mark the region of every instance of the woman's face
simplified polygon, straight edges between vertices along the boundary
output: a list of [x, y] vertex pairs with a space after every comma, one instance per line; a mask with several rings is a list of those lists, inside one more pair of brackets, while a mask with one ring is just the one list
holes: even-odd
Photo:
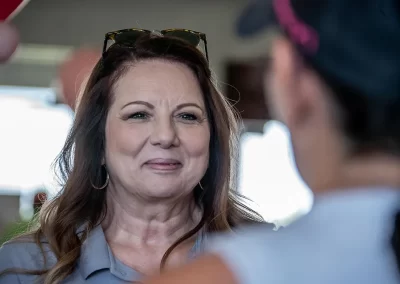
[[193, 189], [199, 182], [205, 173], [208, 166], [209, 154], [210, 131], [202, 92], [197, 79], [190, 69], [183, 64], [162, 60], [145, 60], [134, 64], [117, 82], [114, 88], [114, 99], [108, 114], [106, 124], [106, 136], [105, 163], [110, 176], [111, 185], [148, 199], [161, 198], [171, 198], [190, 194]]

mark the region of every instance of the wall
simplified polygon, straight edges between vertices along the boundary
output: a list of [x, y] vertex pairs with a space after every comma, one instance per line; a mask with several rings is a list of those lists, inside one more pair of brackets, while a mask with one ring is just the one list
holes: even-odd
[[19, 211], [20, 199], [19, 195], [11, 195], [1, 194], [4, 193], [0, 191], [0, 206], [1, 210], [0, 219], [0, 236], [2, 233], [4, 228], [12, 222], [19, 220]]

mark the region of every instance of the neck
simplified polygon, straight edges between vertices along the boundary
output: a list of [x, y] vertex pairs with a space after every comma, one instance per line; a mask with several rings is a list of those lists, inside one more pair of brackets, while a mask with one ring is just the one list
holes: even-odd
[[337, 167], [337, 170], [331, 170], [331, 177], [327, 183], [320, 188], [313, 190], [316, 195], [318, 195], [322, 193], [334, 191], [338, 189], [356, 189], [362, 187], [377, 187], [381, 186], [383, 187], [400, 188], [400, 158], [387, 155], [374, 154], [366, 156], [353, 158], [345, 163]]
[[106, 217], [102, 224], [105, 235], [108, 242], [129, 247], [133, 247], [155, 246], [160, 247], [169, 246], [197, 225], [201, 218], [201, 210], [195, 205], [194, 198], [190, 196], [179, 200], [169, 201], [164, 200], [160, 201], [153, 200], [149, 202], [135, 196], [127, 194], [123, 194], [124, 190], [114, 190], [110, 186], [107, 193], [107, 204], [108, 208]]

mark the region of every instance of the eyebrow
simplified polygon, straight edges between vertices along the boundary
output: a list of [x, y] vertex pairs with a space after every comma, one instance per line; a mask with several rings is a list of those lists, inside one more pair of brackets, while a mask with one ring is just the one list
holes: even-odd
[[[122, 108], [123, 109], [128, 106], [131, 105], [143, 105], [151, 109], [153, 109], [155, 108], [154, 105], [151, 104], [147, 102], [143, 101], [132, 101], [134, 102], [130, 102], [124, 105]], [[198, 104], [194, 103], [185, 103], [178, 105], [176, 108], [176, 110], [179, 110], [186, 107], [195, 107], [199, 109], [203, 112], [204, 111]]]
[[130, 102], [124, 105], [121, 109], [123, 109], [128, 106], [131, 105], [143, 105], [151, 109], [154, 109], [154, 106], [151, 104], [147, 102], [143, 101], [132, 101], [134, 102]]
[[176, 110], [179, 110], [186, 107], [195, 107], [199, 109], [203, 112], [203, 110], [198, 104], [194, 103], [183, 103], [185, 104], [181, 104], [176, 107]]

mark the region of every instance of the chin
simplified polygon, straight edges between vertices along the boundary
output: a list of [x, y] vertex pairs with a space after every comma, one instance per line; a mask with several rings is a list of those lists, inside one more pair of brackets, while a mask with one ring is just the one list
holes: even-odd
[[156, 192], [151, 192], [147, 193], [147, 194], [149, 198], [154, 200], [155, 199], [161, 199], [159, 200], [166, 199], [175, 199], [181, 197], [181, 196], [178, 192], [164, 191], [160, 190]]
[[160, 199], [168, 199], [180, 197], [184, 192], [181, 188], [180, 186], [166, 186], [164, 182], [164, 184], [157, 185], [159, 186], [153, 184], [151, 188], [147, 188], [147, 190], [144, 189], [142, 192], [143, 195], [155, 199], [159, 198]]

